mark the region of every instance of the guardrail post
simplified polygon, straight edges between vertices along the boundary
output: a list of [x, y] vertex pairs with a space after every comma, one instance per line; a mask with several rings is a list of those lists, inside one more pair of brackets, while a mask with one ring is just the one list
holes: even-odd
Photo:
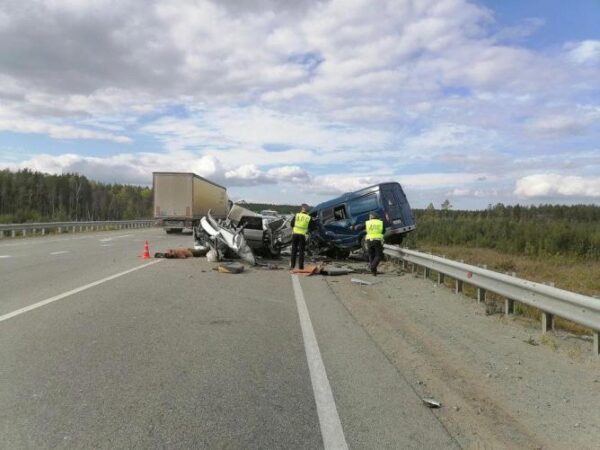
[[505, 301], [505, 314], [506, 316], [510, 315], [514, 313], [514, 300], [512, 299], [506, 298]]
[[424, 279], [428, 279], [430, 275], [430, 269], [426, 267], [424, 269]]
[[24, 229], [22, 231], [22, 235], [24, 238], [27, 234], [27, 231], [28, 230]]
[[72, 232], [75, 233], [76, 232], [76, 228], [74, 225], [72, 228]]
[[486, 290], [482, 288], [477, 288], [477, 303], [480, 303], [485, 302], [486, 292]]
[[36, 236], [35, 235], [37, 230], [38, 229], [34, 228], [32, 230], [32, 235]]
[[445, 274], [438, 272], [438, 276], [437, 281], [438, 279], [438, 284], [444, 284]]
[[57, 233], [60, 234], [62, 233], [62, 227], [57, 227]]
[[42, 228], [41, 230], [41, 234], [44, 235], [45, 235], [45, 228]]
[[11, 234], [12, 238], [15, 238], [16, 236], [16, 230], [12, 230]]
[[593, 351], [595, 355], [600, 355], [600, 331], [598, 330], [593, 330]]
[[458, 294], [458, 293], [462, 293], [463, 289], [463, 281], [461, 280], [456, 279], [455, 282], [455, 293]]
[[545, 333], [552, 330], [553, 328], [554, 318], [553, 314], [552, 314], [542, 311], [542, 332]]
[[413, 273], [417, 272], [417, 265], [414, 263], [412, 263], [412, 271]]

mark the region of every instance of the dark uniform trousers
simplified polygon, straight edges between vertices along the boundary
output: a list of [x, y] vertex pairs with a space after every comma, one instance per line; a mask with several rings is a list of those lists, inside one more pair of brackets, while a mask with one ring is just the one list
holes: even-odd
[[369, 266], [373, 274], [376, 274], [379, 263], [382, 258], [383, 252], [383, 245], [381, 240], [368, 240], [368, 246]]
[[306, 236], [301, 234], [292, 234], [291, 261], [291, 270], [295, 267], [296, 263], [296, 259], [298, 255], [299, 269], [304, 269], [304, 257], [306, 240]]

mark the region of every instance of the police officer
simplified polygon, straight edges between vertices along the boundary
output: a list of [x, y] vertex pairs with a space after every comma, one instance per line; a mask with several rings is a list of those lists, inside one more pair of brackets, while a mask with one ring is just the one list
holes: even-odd
[[366, 239], [368, 247], [369, 267], [373, 275], [377, 276], [377, 266], [378, 266], [383, 254], [383, 248], [384, 228], [383, 221], [378, 218], [377, 214], [371, 212], [368, 219], [365, 224], [366, 233]]
[[306, 242], [306, 236], [309, 230], [311, 223], [311, 216], [307, 214], [309, 208], [307, 204], [302, 204], [300, 212], [295, 215], [291, 222], [291, 225], [293, 229], [291, 255], [291, 262], [290, 269], [292, 270], [295, 268], [297, 255], [298, 256], [299, 268], [301, 271], [304, 267], [304, 254]]

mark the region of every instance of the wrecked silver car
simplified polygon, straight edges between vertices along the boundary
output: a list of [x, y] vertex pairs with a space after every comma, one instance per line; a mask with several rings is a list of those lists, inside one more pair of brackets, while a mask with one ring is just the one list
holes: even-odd
[[250, 264], [256, 264], [254, 253], [272, 257], [279, 256], [282, 248], [289, 245], [291, 241], [292, 232], [289, 218], [280, 216], [263, 216], [238, 205], [233, 205], [226, 219], [218, 221], [213, 218], [210, 212], [200, 220], [200, 224], [194, 230], [195, 248], [205, 250], [209, 258], [218, 260], [223, 256], [235, 254]]
[[292, 236], [292, 231], [289, 218], [277, 214], [273, 211], [268, 211], [268, 214], [258, 214], [250, 210], [239, 205], [234, 204], [231, 208], [227, 218], [231, 224], [238, 228], [242, 228], [244, 235], [249, 246], [255, 251], [265, 256], [276, 257], [280, 255], [282, 248], [290, 245]]
[[252, 251], [246, 241], [241, 229], [237, 229], [227, 226], [224, 222], [218, 223], [211, 215], [210, 210], [207, 215], [200, 220], [200, 225], [194, 229], [195, 248], [203, 248], [207, 250], [207, 258], [209, 253], [212, 253], [215, 260], [219, 260], [221, 256], [231, 252], [237, 255], [243, 260], [253, 265], [257, 263]]

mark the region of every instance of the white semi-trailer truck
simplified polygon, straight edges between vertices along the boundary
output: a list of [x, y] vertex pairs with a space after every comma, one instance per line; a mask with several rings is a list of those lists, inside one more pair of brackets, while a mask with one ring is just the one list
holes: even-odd
[[159, 221], [167, 233], [180, 232], [185, 228], [190, 228], [197, 225], [202, 217], [206, 215], [210, 209], [213, 218], [225, 218], [229, 212], [230, 202], [227, 195], [226, 188], [192, 173], [166, 172], [153, 172], [154, 218]]

